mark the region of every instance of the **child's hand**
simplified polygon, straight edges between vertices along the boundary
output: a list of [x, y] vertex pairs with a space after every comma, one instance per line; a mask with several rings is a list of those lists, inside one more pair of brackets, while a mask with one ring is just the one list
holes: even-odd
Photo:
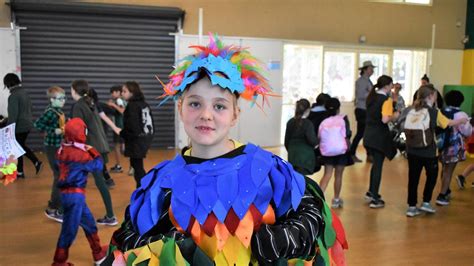
[[58, 135], [59, 135], [63, 134], [63, 130], [60, 128], [56, 128], [55, 130], [55, 134]]
[[123, 130], [121, 128], [115, 127], [113, 129], [115, 133], [115, 134], [120, 135], [120, 132]]

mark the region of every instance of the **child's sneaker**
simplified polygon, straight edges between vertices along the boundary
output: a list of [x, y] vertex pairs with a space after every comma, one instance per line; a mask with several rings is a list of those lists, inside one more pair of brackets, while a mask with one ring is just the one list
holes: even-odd
[[129, 177], [130, 176], [134, 176], [134, 171], [133, 167], [130, 167], [129, 171], [128, 172]]
[[43, 167], [43, 162], [39, 161], [37, 161], [34, 165], [36, 172], [36, 174], [37, 176], [42, 169]]
[[118, 224], [118, 222], [115, 216], [113, 217], [109, 217], [105, 216], [102, 218], [100, 218], [96, 220], [97, 224], [110, 226], [114, 226]]
[[113, 179], [111, 178], [107, 179], [106, 178], [105, 182], [107, 186], [109, 189], [114, 187], [115, 185], [115, 183]]
[[17, 172], [17, 179], [25, 179], [25, 175], [24, 172]]
[[379, 208], [383, 208], [385, 206], [385, 202], [381, 199], [374, 199], [370, 202], [369, 207], [371, 208], [375, 208], [373, 209]]
[[60, 223], [64, 222], [63, 221], [63, 214], [60, 213], [59, 210], [50, 208], [47, 208], [44, 212], [46, 216], [50, 219]]
[[409, 217], [413, 217], [421, 214], [420, 210], [415, 206], [411, 206], [407, 209], [406, 214], [406, 216]]
[[336, 209], [338, 208], [342, 208], [343, 206], [343, 200], [339, 198], [334, 198], [332, 201], [332, 208]]
[[373, 196], [371, 192], [369, 191], [365, 194], [364, 198], [367, 203], [371, 202], [373, 200]]
[[117, 164], [111, 168], [110, 171], [110, 172], [115, 173], [122, 173], [123, 171], [123, 167], [122, 169], [121, 165]]
[[420, 208], [420, 210], [421, 210], [428, 213], [432, 214], [436, 213], [436, 211], [431, 205], [429, 202], [423, 202]]
[[460, 189], [464, 189], [465, 187], [465, 177], [462, 175], [458, 175], [456, 178], [457, 184]]
[[439, 194], [436, 200], [436, 204], [441, 206], [445, 206], [449, 205], [449, 200], [447, 196], [445, 195]]

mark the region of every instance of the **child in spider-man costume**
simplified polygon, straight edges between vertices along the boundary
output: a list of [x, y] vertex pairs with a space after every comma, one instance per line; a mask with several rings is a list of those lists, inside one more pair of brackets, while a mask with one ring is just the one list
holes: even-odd
[[101, 247], [95, 220], [86, 203], [85, 196], [85, 189], [87, 182], [87, 176], [89, 172], [102, 171], [103, 164], [100, 154], [97, 150], [90, 146], [85, 144], [87, 132], [87, 128], [83, 120], [79, 118], [73, 118], [66, 123], [65, 128], [65, 138], [57, 154], [57, 159], [59, 164], [60, 174], [58, 182], [64, 211], [63, 222], [52, 265], [56, 266], [63, 265], [74, 265], [67, 261], [69, 248], [72, 244], [78, 232], [79, 226], [83, 228], [92, 251], [92, 255], [95, 263], [100, 264], [106, 256], [106, 247]]

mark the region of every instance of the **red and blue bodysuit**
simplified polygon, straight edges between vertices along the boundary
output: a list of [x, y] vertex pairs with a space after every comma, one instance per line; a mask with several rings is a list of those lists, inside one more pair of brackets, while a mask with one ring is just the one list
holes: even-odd
[[87, 182], [87, 173], [102, 170], [103, 163], [99, 152], [92, 147], [85, 144], [86, 140], [86, 132], [87, 128], [84, 122], [79, 118], [73, 118], [66, 123], [65, 130], [65, 139], [60, 148], [57, 155], [57, 159], [59, 164], [60, 176], [58, 181], [64, 213], [62, 227], [52, 265], [72, 265], [67, 261], [69, 248], [72, 244], [78, 232], [79, 226], [83, 228], [86, 236], [91, 248], [94, 261], [98, 264], [105, 257], [106, 249], [100, 245], [100, 240], [97, 233], [97, 227], [93, 216], [86, 203], [85, 196], [85, 189]]

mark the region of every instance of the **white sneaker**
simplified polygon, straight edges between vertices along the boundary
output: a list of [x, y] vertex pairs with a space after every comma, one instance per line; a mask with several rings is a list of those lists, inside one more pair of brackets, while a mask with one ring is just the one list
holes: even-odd
[[406, 216], [409, 217], [413, 217], [421, 214], [420, 210], [415, 206], [411, 206], [407, 209], [406, 214]]
[[425, 212], [433, 214], [437, 212], [436, 211], [431, 205], [429, 202], [423, 202], [421, 206], [420, 205], [420, 210], [424, 211]]
[[343, 206], [343, 200], [339, 198], [334, 198], [332, 201], [332, 208], [336, 209], [338, 208], [342, 208]]

